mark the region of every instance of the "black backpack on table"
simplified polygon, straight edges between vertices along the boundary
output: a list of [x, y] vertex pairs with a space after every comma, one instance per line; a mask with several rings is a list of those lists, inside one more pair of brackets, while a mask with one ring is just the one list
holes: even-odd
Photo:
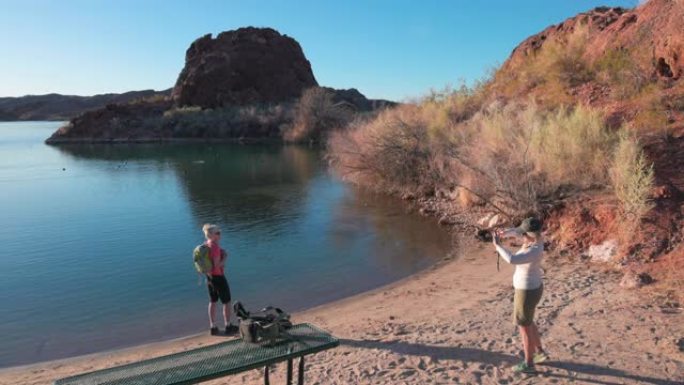
[[236, 315], [239, 320], [239, 332], [241, 337], [245, 342], [258, 344], [267, 343], [271, 345], [280, 340], [291, 338], [287, 332], [292, 326], [290, 319], [290, 315], [279, 308], [269, 306], [257, 312], [253, 313], [248, 312], [240, 302], [236, 301], [233, 306]]

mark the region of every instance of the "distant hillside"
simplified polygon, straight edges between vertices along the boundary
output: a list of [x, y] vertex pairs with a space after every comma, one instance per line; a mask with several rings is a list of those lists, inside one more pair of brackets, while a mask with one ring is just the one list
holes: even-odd
[[30, 95], [19, 97], [0, 97], [0, 121], [54, 120], [68, 120], [84, 112], [100, 108], [113, 103], [126, 103], [137, 100], [158, 96], [166, 96], [170, 95], [170, 90], [158, 91], [148, 90], [132, 91], [120, 94], [112, 93], [88, 96], [63, 95], [54, 93], [43, 95]]

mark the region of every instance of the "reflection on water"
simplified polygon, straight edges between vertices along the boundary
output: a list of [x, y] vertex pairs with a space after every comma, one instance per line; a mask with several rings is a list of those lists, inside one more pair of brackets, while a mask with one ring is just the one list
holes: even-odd
[[176, 337], [205, 330], [206, 294], [191, 266], [190, 250], [203, 239], [199, 230], [202, 223], [215, 221], [224, 228], [223, 244], [229, 251], [228, 276], [234, 296], [253, 308], [272, 303], [295, 311], [371, 289], [413, 273], [444, 257], [450, 247], [450, 237], [426, 219], [406, 213], [399, 202], [345, 186], [327, 172], [318, 150], [293, 146], [244, 146], [232, 144], [190, 145], [74, 145], [50, 148], [40, 141], [59, 124], [51, 123], [0, 124], [0, 187], [2, 191], [0, 232], [0, 366], [8, 366]]
[[192, 144], [162, 145], [141, 144], [137, 145], [69, 145], [56, 148], [60, 151], [77, 159], [108, 161], [117, 165], [111, 172], [118, 172], [129, 166], [129, 162], [155, 162], [159, 169], [172, 168], [182, 184], [194, 215], [204, 221], [223, 221], [236, 226], [252, 222], [269, 222], [274, 225], [287, 219], [289, 214], [294, 214], [304, 198], [303, 192], [312, 176], [321, 171], [320, 156], [316, 151], [294, 146], [248, 146], [225, 144]]

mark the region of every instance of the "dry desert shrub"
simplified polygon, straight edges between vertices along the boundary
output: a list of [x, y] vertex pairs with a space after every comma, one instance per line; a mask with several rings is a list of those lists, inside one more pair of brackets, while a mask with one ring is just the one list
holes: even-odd
[[332, 130], [346, 126], [352, 119], [355, 112], [353, 108], [342, 102], [335, 102], [333, 92], [329, 90], [319, 87], [312, 87], [305, 91], [295, 107], [295, 113], [294, 120], [291, 126], [284, 130], [283, 135], [284, 140], [291, 142], [301, 142], [311, 140], [317, 141], [318, 140]]
[[553, 198], [554, 193], [563, 188], [584, 189], [608, 184], [608, 168], [617, 136], [605, 125], [599, 112], [580, 106], [571, 109], [563, 107], [550, 111], [543, 110], [533, 102], [504, 104], [495, 102], [466, 119], [458, 120], [451, 116], [459, 116], [449, 103], [429, 100], [416, 105], [406, 105], [382, 112], [377, 118], [358, 123], [346, 131], [336, 133], [329, 142], [329, 158], [346, 180], [385, 192], [430, 194], [437, 190], [457, 191], [461, 204], [485, 204], [509, 216], [537, 210], [539, 202]]
[[395, 108], [382, 111], [375, 119], [355, 122], [348, 130], [334, 133], [329, 140], [329, 158], [341, 173], [346, 180], [378, 190], [394, 193], [424, 193], [434, 188], [438, 176], [432, 166], [432, 159], [435, 154], [431, 147], [433, 143], [428, 132], [426, 122], [420, 112], [420, 106], [404, 105]]
[[573, 97], [568, 92], [573, 88], [593, 80], [595, 76], [592, 66], [584, 59], [584, 55], [588, 38], [588, 31], [586, 27], [579, 25], [562, 40], [547, 40], [543, 45], [530, 59], [512, 68], [503, 67], [495, 73], [493, 84], [497, 93], [509, 98], [514, 98], [526, 94], [533, 89], [537, 89], [539, 99], [551, 105], [567, 104], [573, 102]]
[[645, 215], [653, 206], [650, 195], [654, 182], [654, 168], [647, 160], [638, 142], [632, 135], [625, 131], [621, 133], [618, 144], [615, 149], [610, 175], [613, 192], [619, 203], [623, 236], [631, 237]]
[[462, 145], [464, 154], [460, 160], [479, 175], [478, 186], [468, 186], [493, 201], [497, 201], [514, 212], [536, 209], [537, 204], [549, 198], [562, 187], [584, 189], [607, 182], [606, 166], [610, 159], [615, 136], [604, 124], [600, 113], [581, 106], [570, 109], [562, 107], [552, 111], [544, 111], [533, 103], [520, 104], [493, 104], [474, 116], [462, 130], [467, 136]]
[[600, 83], [610, 86], [612, 93], [612, 98], [618, 101], [628, 99], [637, 95], [649, 84], [650, 80], [646, 77], [644, 73], [637, 65], [630, 51], [624, 49], [618, 49], [608, 50], [595, 60], [592, 66], [593, 70], [596, 74], [596, 78]]
[[403, 104], [395, 108], [382, 110], [375, 116], [355, 121], [347, 130], [335, 132], [329, 140], [329, 159], [345, 179], [357, 184], [367, 186], [379, 191], [401, 194], [405, 193], [430, 195], [443, 186], [449, 189], [455, 188], [453, 174], [458, 172], [454, 164], [456, 155], [454, 151], [460, 149], [459, 142], [458, 127], [480, 109], [483, 98], [484, 81], [472, 87], [462, 86], [456, 89], [447, 88], [442, 91], [433, 91], [419, 102]]
[[669, 122], [669, 118], [672, 111], [668, 106], [667, 99], [663, 95], [663, 89], [658, 84], [652, 83], [643, 87], [638, 94], [634, 95], [631, 100], [634, 109], [636, 113], [631, 125], [636, 131], [643, 135], [648, 135], [658, 137], [667, 137], [670, 132]]
[[[606, 126], [601, 112], [579, 105], [571, 109], [562, 106], [554, 111], [542, 115], [541, 121], [537, 123], [537, 129], [531, 130], [531, 157], [534, 161], [536, 169], [546, 174], [549, 181], [553, 186], [574, 185], [583, 188], [596, 184], [604, 184], [607, 180], [606, 166], [610, 161], [612, 149], [616, 141], [616, 134]], [[527, 115], [534, 119], [540, 114], [535, 113]], [[529, 122], [530, 127], [535, 123]]]

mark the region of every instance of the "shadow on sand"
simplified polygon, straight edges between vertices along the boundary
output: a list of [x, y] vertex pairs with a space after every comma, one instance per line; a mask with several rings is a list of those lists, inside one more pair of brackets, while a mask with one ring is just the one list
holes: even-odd
[[[569, 374], [563, 374], [552, 371], [546, 373], [547, 377], [552, 377], [597, 384], [606, 385], [613, 385], [624, 384], [624, 380], [629, 380], [644, 384], [665, 385], [681, 385], [682, 381], [676, 381], [644, 376], [636, 374], [632, 374], [623, 370], [591, 364], [572, 362], [564, 362], [555, 361], [546, 363], [544, 366], [552, 368], [565, 370]], [[581, 374], [596, 376], [614, 377], [617, 382], [611, 382], [607, 380], [585, 377]]]
[[393, 342], [388, 342], [369, 340], [363, 340], [341, 339], [339, 344], [358, 348], [375, 349], [381, 349], [388, 350], [401, 355], [408, 355], [427, 356], [435, 360], [451, 360], [456, 359], [468, 362], [474, 361], [493, 365], [497, 366], [503, 364], [513, 364], [518, 362], [520, 358], [512, 355], [503, 353], [486, 351], [481, 349], [461, 347], [455, 347], [439, 346], [411, 343], [399, 341]]
[[[499, 366], [512, 365], [520, 361], [520, 357], [498, 352], [488, 351], [476, 348], [437, 346], [397, 341], [387, 342], [372, 340], [341, 339], [339, 344], [357, 348], [374, 349], [384, 349], [400, 355], [408, 355], [427, 356], [435, 360], [460, 360], [466, 362], [477, 362]], [[623, 384], [625, 379], [639, 383], [659, 385], [681, 385], [683, 382], [631, 374], [623, 370], [605, 367], [597, 365], [572, 362], [562, 362], [552, 361], [539, 367], [541, 376], [558, 378], [604, 385], [612, 385]], [[614, 377], [617, 382], [611, 382], [607, 380], [582, 376], [585, 375], [607, 377]], [[547, 370], [547, 368], [558, 369], [568, 372], [566, 374], [559, 373], [554, 370]]]

